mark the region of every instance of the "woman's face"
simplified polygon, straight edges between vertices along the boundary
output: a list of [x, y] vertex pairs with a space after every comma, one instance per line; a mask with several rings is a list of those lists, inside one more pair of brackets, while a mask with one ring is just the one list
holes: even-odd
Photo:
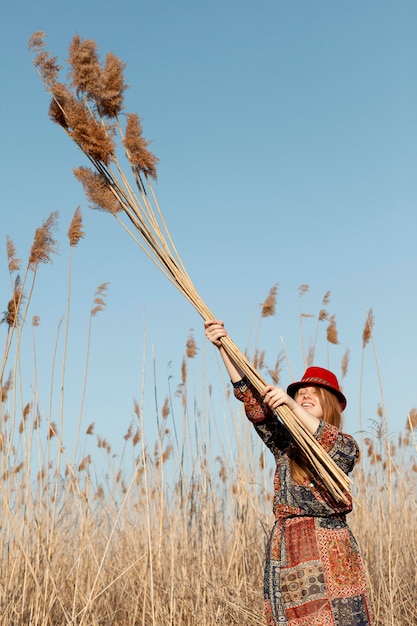
[[318, 393], [316, 387], [308, 386], [310, 387], [302, 387], [298, 389], [294, 398], [296, 402], [300, 405], [309, 413], [319, 419], [323, 419], [323, 410]]

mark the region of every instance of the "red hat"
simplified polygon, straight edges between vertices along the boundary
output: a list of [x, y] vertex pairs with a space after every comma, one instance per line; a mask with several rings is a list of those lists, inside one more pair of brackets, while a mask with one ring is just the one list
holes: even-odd
[[338, 381], [335, 375], [329, 370], [319, 367], [308, 367], [301, 380], [302, 381], [292, 383], [287, 387], [287, 394], [294, 398], [298, 389], [308, 386], [316, 386], [324, 388], [333, 393], [338, 399], [341, 405], [342, 412], [345, 409], [347, 402], [346, 398], [340, 390]]

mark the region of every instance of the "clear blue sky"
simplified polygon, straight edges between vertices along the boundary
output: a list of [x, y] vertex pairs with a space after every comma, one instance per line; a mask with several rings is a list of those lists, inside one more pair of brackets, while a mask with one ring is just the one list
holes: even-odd
[[[201, 351], [195, 366], [197, 380], [203, 352], [203, 325], [197, 313], [154, 267], [111, 217], [89, 210], [71, 168], [85, 164], [83, 157], [47, 115], [49, 99], [31, 62], [26, 42], [35, 30], [45, 31], [49, 50], [63, 61], [72, 35], [95, 39], [103, 56], [110, 49], [127, 63], [126, 109], [143, 117], [145, 133], [160, 161], [157, 194], [172, 235], [200, 294], [217, 316], [224, 319], [232, 337], [242, 349], [246, 346], [256, 308], [274, 283], [279, 283], [277, 315], [264, 321], [259, 341], [272, 367], [284, 337], [296, 378], [303, 373], [298, 322], [298, 285], [306, 282], [311, 288], [301, 301], [302, 312], [318, 314], [324, 294], [331, 290], [329, 313], [336, 315], [340, 344], [330, 349], [330, 366], [338, 373], [345, 348], [352, 354], [344, 389], [349, 398], [346, 430], [356, 432], [358, 425], [362, 333], [367, 309], [374, 308], [375, 340], [390, 425], [395, 430], [404, 426], [408, 410], [417, 404], [416, 268], [417, 121], [417, 4], [412, 0], [354, 0], [346, 3], [326, 0], [234, 0], [86, 1], [33, 3], [26, 0], [3, 7], [1, 48], [2, 120], [0, 245], [2, 261], [0, 272], [1, 310], [5, 310], [10, 296], [4, 251], [6, 234], [12, 236], [21, 258], [26, 258], [35, 230], [52, 211], [60, 211], [60, 253], [53, 265], [40, 268], [31, 314], [42, 317], [37, 339], [40, 383], [47, 389], [57, 328], [66, 308], [67, 253], [66, 230], [77, 205], [83, 210], [86, 236], [74, 253], [66, 423], [68, 430], [77, 417], [89, 311], [96, 286], [109, 280], [107, 310], [96, 317], [93, 331], [85, 423], [94, 421], [100, 434], [114, 440], [126, 431], [132, 414], [132, 396], [140, 398], [142, 358], [146, 350], [147, 385], [152, 386], [151, 350], [154, 345], [161, 401], [166, 393], [168, 375], [174, 388], [179, 382], [185, 342], [191, 327]], [[364, 420], [368, 428], [380, 401], [374, 355], [368, 345], [365, 361]], [[207, 355], [208, 380], [222, 391], [212, 352]], [[328, 365], [323, 327], [317, 365]], [[306, 342], [316, 325], [306, 321]], [[289, 372], [283, 369], [283, 384], [290, 382]]]

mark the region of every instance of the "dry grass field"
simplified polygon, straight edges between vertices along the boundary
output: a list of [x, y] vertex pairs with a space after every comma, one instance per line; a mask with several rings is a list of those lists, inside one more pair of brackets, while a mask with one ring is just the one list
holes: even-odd
[[[3, 345], [0, 442], [1, 500], [0, 624], [6, 626], [140, 626], [255, 626], [264, 624], [262, 598], [264, 548], [271, 519], [272, 466], [242, 415], [242, 409], [225, 387], [223, 416], [217, 417], [209, 382], [205, 398], [196, 399], [187, 386], [187, 374], [195, 349], [192, 338], [187, 339], [179, 389], [173, 398], [159, 398], [160, 415], [147, 415], [135, 404], [134, 419], [124, 437], [124, 458], [115, 458], [105, 433], [97, 433], [95, 425], [81, 422], [75, 450], [69, 450], [60, 437], [63, 415], [58, 411], [40, 410], [36, 386], [32, 398], [24, 397], [19, 362], [21, 333], [33, 331], [29, 321], [30, 299], [39, 262], [48, 262], [54, 248], [51, 217], [37, 232], [26, 272], [18, 279], [19, 265], [12, 241], [8, 240], [9, 267], [13, 291], [0, 329]], [[417, 588], [416, 443], [414, 438], [417, 415], [413, 410], [395, 446], [388, 432], [383, 411], [373, 437], [364, 439], [362, 460], [354, 476], [357, 505], [349, 521], [360, 545], [367, 570], [376, 626], [415, 626]], [[94, 441], [98, 455], [106, 459], [103, 473], [95, 472], [94, 453], [83, 454], [83, 440]], [[157, 421], [159, 434], [153, 442], [145, 440], [145, 420]], [[99, 286], [91, 313], [91, 321], [104, 305], [103, 286]], [[172, 402], [176, 403], [177, 431], [172, 433]], [[240, 446], [230, 448], [221, 432], [227, 432]], [[71, 231], [83, 235], [79, 213]], [[76, 235], [69, 245], [73, 246], [79, 241]]]

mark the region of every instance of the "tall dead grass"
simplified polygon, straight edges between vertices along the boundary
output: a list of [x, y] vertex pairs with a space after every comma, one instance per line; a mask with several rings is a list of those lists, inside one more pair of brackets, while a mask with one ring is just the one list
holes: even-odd
[[[0, 329], [4, 343], [1, 377], [0, 480], [1, 509], [0, 624], [10, 626], [33, 625], [122, 626], [225, 625], [253, 626], [263, 624], [262, 587], [264, 550], [271, 518], [272, 465], [270, 460], [243, 417], [242, 408], [232, 397], [226, 380], [223, 407], [209, 382], [205, 377], [205, 367], [200, 368], [194, 336], [187, 337], [179, 387], [159, 397], [161, 385], [155, 385], [156, 410], [149, 416], [142, 401], [133, 403], [133, 419], [123, 438], [122, 461], [113, 455], [105, 433], [99, 434], [80, 409], [75, 447], [71, 451], [61, 437], [63, 420], [78, 418], [64, 414], [64, 402], [47, 404], [42, 398], [54, 392], [33, 386], [33, 397], [28, 397], [20, 368], [22, 332], [31, 332], [27, 323], [37, 266], [30, 260], [22, 281], [18, 276], [21, 267], [10, 239], [8, 243], [11, 296]], [[414, 410], [394, 446], [383, 407], [364, 442], [362, 462], [355, 474], [357, 506], [350, 521], [360, 545], [370, 581], [371, 598], [378, 626], [410, 626], [416, 623], [415, 599], [417, 590], [416, 454], [415, 431], [417, 420]], [[95, 316], [104, 308], [106, 287], [104, 283], [93, 296], [85, 361], [85, 385], [89, 366], [90, 335]], [[278, 383], [285, 358], [285, 350], [272, 369], [265, 366], [263, 351], [255, 347], [251, 358]], [[314, 316], [318, 323], [328, 322], [327, 343], [334, 341], [335, 318], [324, 309]], [[103, 470], [97, 474], [93, 447], [86, 454], [83, 440], [94, 438], [96, 454], [104, 456]], [[276, 291], [274, 287], [260, 313], [261, 317], [274, 314]], [[147, 440], [145, 422], [157, 422], [157, 437]], [[77, 238], [69, 236], [71, 249], [82, 232], [80, 213], [76, 213]], [[64, 349], [59, 384], [64, 394], [66, 353]], [[66, 329], [70, 321], [71, 278], [69, 269]], [[36, 259], [47, 261], [38, 235]], [[50, 235], [42, 239], [50, 255], [55, 247]], [[313, 358], [318, 331], [304, 358]], [[201, 394], [188, 381], [197, 377]], [[32, 333], [36, 334], [37, 318], [32, 319]], [[305, 322], [307, 314], [300, 313], [300, 323]], [[49, 235], [52, 221], [46, 223]]]

